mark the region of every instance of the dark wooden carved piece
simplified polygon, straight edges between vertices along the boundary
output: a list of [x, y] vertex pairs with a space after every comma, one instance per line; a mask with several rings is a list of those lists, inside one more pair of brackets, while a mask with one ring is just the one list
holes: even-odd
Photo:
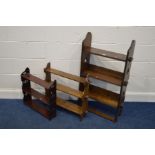
[[32, 96], [23, 90], [26, 88], [30, 89], [31, 87], [30, 80], [28, 80], [22, 76], [30, 73], [30, 72], [29, 68], [24, 69], [26, 70], [21, 74], [22, 87], [22, 91], [24, 96], [23, 95], [23, 100], [24, 102], [32, 100]]
[[[22, 87], [22, 91], [24, 96], [23, 98], [23, 102], [28, 106], [34, 110], [38, 112], [44, 116], [49, 119], [51, 119], [56, 116], [56, 81], [50, 84], [43, 80], [42, 80], [39, 78], [30, 74], [30, 72], [29, 68], [26, 68], [24, 72], [21, 75]], [[45, 95], [44, 95], [37, 91], [32, 88], [31, 87], [31, 82], [33, 82], [40, 85], [46, 89], [48, 93]], [[37, 99], [39, 99], [44, 106], [44, 107], [39, 105], [36, 101], [32, 100], [32, 96], [36, 98]]]

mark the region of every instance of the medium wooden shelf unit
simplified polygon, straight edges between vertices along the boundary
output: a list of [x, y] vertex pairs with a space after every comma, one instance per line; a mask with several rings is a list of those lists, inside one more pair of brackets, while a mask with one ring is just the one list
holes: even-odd
[[[22, 86], [23, 96], [24, 94], [23, 100], [25, 104], [34, 110], [38, 112], [45, 117], [49, 119], [51, 119], [56, 116], [56, 81], [53, 81], [55, 82], [49, 84], [49, 83], [37, 77], [30, 74], [30, 72], [29, 68], [26, 68], [24, 72], [21, 74]], [[31, 87], [31, 82], [33, 82], [43, 87], [47, 90], [48, 90], [48, 94], [44, 95], [41, 93], [37, 91], [32, 88]], [[32, 101], [32, 96], [41, 101], [41, 103], [36, 103], [33, 99]]]
[[[120, 92], [118, 93], [98, 87], [90, 83], [88, 96], [93, 99], [101, 103], [111, 107], [115, 109], [116, 113], [112, 116], [102, 112], [100, 110], [93, 106], [92, 108], [89, 104], [89, 106], [88, 110], [102, 117], [112, 121], [116, 122], [118, 117], [121, 113], [122, 112], [123, 104], [125, 99], [125, 95], [129, 77], [131, 65], [133, 59], [133, 55], [135, 46], [135, 40], [133, 40], [127, 52], [127, 55], [122, 54], [109, 51], [105, 50], [98, 49], [93, 47], [91, 47], [92, 37], [92, 33], [88, 32], [85, 39], [83, 41], [82, 46], [81, 63], [81, 67], [80, 76], [82, 77], [86, 77], [88, 76], [95, 79], [109, 83], [113, 84], [120, 87]], [[124, 62], [124, 72], [120, 72], [106, 68], [94, 65], [95, 64], [90, 64], [90, 59], [91, 55], [95, 55], [112, 59]], [[79, 90], [81, 91], [84, 89], [82, 84], [79, 85]]]
[[[44, 70], [46, 77], [45, 81], [49, 83], [51, 83], [51, 74], [54, 74], [59, 76], [65, 78], [78, 82], [82, 84], [84, 88], [83, 91], [80, 91], [61, 84], [57, 84], [56, 90], [57, 88], [57, 90], [65, 93], [76, 97], [81, 99], [81, 106], [76, 104], [69, 101], [66, 101], [58, 97], [57, 98], [57, 103], [56, 101], [57, 106], [58, 106], [69, 111], [74, 113], [80, 116], [81, 121], [83, 117], [84, 117], [88, 110], [88, 95], [89, 83], [87, 82], [87, 78], [85, 78], [70, 74], [53, 68], [52, 69], [49, 62]], [[48, 91], [46, 88], [46, 92], [48, 93]]]

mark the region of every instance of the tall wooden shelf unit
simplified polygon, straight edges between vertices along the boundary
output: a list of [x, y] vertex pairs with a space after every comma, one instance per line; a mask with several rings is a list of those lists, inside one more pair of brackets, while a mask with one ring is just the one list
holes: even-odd
[[[59, 76], [65, 78], [81, 83], [81, 84], [83, 87], [84, 88], [83, 91], [80, 91], [72, 88], [68, 86], [66, 86], [62, 84], [57, 83], [57, 87], [56, 88], [57, 90], [65, 93], [76, 97], [81, 99], [81, 105], [78, 105], [69, 101], [64, 100], [59, 97], [57, 97], [56, 101], [56, 105], [60, 107], [76, 114], [79, 115], [81, 120], [82, 120], [83, 116], [84, 117], [88, 110], [88, 95], [89, 83], [87, 82], [87, 78], [85, 78], [74, 75], [52, 68], [51, 67], [49, 62], [44, 70], [46, 77], [45, 81], [49, 83], [51, 83], [51, 74], [54, 74]], [[48, 93], [48, 91], [46, 88], [46, 93]]]
[[[43, 80], [31, 74], [29, 68], [26, 68], [24, 72], [21, 75], [22, 84], [23, 98], [24, 104], [28, 106], [32, 109], [38, 112], [45, 117], [49, 119], [51, 119], [56, 116], [56, 82], [55, 80], [52, 84], [51, 82], [50, 84]], [[45, 95], [37, 91], [32, 88], [31, 87], [31, 82], [33, 82], [47, 89], [45, 90], [48, 90], [48, 93], [46, 94]], [[39, 102], [38, 104], [36, 101], [32, 100], [32, 96], [41, 101], [41, 103]]]
[[[121, 115], [122, 110], [124, 101], [125, 99], [126, 88], [127, 88], [130, 71], [131, 65], [133, 59], [133, 55], [135, 46], [135, 40], [132, 41], [131, 45], [128, 50], [126, 55], [105, 50], [98, 49], [93, 47], [91, 47], [92, 37], [92, 33], [88, 32], [85, 39], [84, 39], [82, 44], [81, 65], [81, 69], [80, 76], [83, 77], [89, 76], [89, 77], [93, 78], [109, 83], [113, 84], [120, 87], [120, 93], [116, 93], [112, 91], [104, 89], [105, 88], [98, 87], [92, 84], [90, 84], [89, 88], [89, 92], [88, 94], [89, 98], [93, 99], [101, 103], [111, 107], [115, 109], [115, 113], [113, 116], [105, 113], [101, 112], [101, 110], [93, 106], [89, 106], [88, 110], [102, 117], [112, 121], [116, 122], [119, 115]], [[91, 55], [95, 55], [112, 59], [124, 62], [125, 63], [124, 72], [120, 72], [106, 68], [94, 65], [95, 64], [90, 64], [90, 57]], [[83, 91], [83, 85], [79, 84], [79, 90]]]

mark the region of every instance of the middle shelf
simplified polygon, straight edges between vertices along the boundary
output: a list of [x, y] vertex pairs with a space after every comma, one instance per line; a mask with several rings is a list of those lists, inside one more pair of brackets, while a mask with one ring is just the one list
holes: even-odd
[[89, 77], [92, 77], [97, 79], [100, 80], [111, 83], [111, 84], [115, 84], [116, 85], [121, 86], [123, 78], [123, 76], [124, 74], [120, 72], [109, 69], [102, 67], [97, 66], [92, 64], [86, 64], [87, 68], [88, 69], [84, 70], [84, 74], [87, 75], [89, 75]]
[[57, 90], [61, 91], [68, 94], [76, 97], [81, 98], [83, 97], [83, 92], [80, 91], [67, 86], [61, 84], [57, 84]]

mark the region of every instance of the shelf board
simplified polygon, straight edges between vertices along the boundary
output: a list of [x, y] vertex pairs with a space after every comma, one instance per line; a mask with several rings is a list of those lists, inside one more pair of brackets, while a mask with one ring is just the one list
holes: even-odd
[[117, 108], [119, 103], [119, 99], [120, 95], [118, 94], [105, 89], [92, 85], [90, 85], [89, 93], [89, 97], [97, 101], [99, 101], [99, 102], [112, 107], [115, 108]]
[[57, 101], [56, 102], [57, 106], [61, 107], [62, 108], [77, 114], [80, 115], [82, 115], [83, 114], [82, 109], [81, 107], [75, 104], [68, 101], [66, 101], [58, 97], [57, 96]]
[[57, 87], [56, 85], [57, 89], [58, 90], [68, 94], [76, 97], [81, 98], [83, 97], [83, 92], [80, 91], [69, 87], [64, 85], [60, 84], [57, 83]]
[[37, 112], [38, 112], [45, 117], [49, 119], [50, 119], [55, 116], [55, 113], [51, 113], [51, 112], [43, 108], [36, 103], [34, 101], [30, 100], [31, 101], [23, 102], [32, 109], [36, 111]]
[[49, 72], [62, 77], [72, 80], [82, 83], [86, 83], [86, 82], [85, 78], [79, 76], [73, 75], [69, 73], [64, 72], [56, 69], [50, 68], [45, 68], [44, 72], [45, 70], [45, 72]]
[[23, 91], [33, 96], [46, 104], [49, 104], [49, 101], [48, 97], [35, 90], [31, 88], [30, 89], [28, 88], [23, 88]]
[[115, 117], [109, 115], [97, 110], [97, 109], [89, 106], [88, 111], [96, 114], [99, 116], [109, 120], [113, 122], [115, 122]]
[[89, 75], [91, 77], [96, 78], [96, 79], [105, 81], [110, 83], [113, 84], [120, 86], [121, 86], [123, 79], [123, 73], [109, 69], [108, 69], [101, 67], [90, 64], [89, 63], [87, 70], [84, 71], [84, 73]]
[[35, 83], [38, 84], [43, 87], [47, 89], [49, 89], [51, 85], [52, 84], [50, 84], [47, 82], [31, 74], [27, 73], [24, 75], [22, 75], [22, 77]]
[[87, 50], [92, 54], [105, 57], [107, 58], [116, 59], [114, 60], [124, 61], [125, 63], [126, 59], [126, 55], [118, 53], [105, 50], [103, 50], [91, 47], [90, 49], [90, 47], [85, 49]]

